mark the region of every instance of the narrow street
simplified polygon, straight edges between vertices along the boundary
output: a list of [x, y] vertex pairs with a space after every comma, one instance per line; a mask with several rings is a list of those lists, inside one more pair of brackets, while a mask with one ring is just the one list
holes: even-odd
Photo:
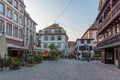
[[0, 72], [0, 80], [120, 80], [120, 70], [115, 67], [116, 66], [103, 64], [101, 62], [97, 61], [93, 61], [89, 62], [85, 61], [73, 60], [61, 59], [57, 61], [44, 61], [43, 63], [36, 65], [33, 67], [23, 67], [22, 69], [18, 70], [11, 70], [13, 71], [9, 70], [5, 71], [5, 70], [2, 72]]

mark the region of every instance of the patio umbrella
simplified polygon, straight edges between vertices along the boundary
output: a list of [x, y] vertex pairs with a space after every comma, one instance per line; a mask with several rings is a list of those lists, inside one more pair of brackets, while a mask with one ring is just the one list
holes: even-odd
[[4, 33], [1, 34], [0, 45], [0, 54], [3, 59], [5, 56], [6, 54], [6, 57], [8, 53], [7, 50], [7, 43], [6, 38]]
[[29, 55], [32, 55], [33, 49], [34, 48], [33, 37], [34, 36], [30, 35], [29, 48], [28, 46], [29, 51], [28, 49], [29, 53]]

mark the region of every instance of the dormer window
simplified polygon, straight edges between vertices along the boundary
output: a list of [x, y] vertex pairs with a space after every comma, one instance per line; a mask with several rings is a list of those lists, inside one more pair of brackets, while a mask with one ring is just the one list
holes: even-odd
[[62, 33], [62, 32], [59, 28], [58, 33]]
[[43, 31], [46, 33], [48, 33], [48, 30]]

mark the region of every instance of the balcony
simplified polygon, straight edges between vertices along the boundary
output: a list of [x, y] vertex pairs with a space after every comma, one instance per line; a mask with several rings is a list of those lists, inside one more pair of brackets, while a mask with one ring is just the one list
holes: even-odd
[[111, 9], [111, 13], [110, 11], [109, 13], [103, 21], [102, 26], [101, 24], [99, 30], [98, 34], [99, 34], [104, 30], [106, 26], [108, 26], [111, 21], [118, 15], [119, 15], [120, 11], [120, 1]]
[[116, 34], [103, 41], [98, 43], [97, 47], [99, 48], [103, 48], [115, 46], [120, 45], [120, 44], [117, 43], [120, 42], [120, 33], [119, 33], [117, 34]]
[[114, 8], [113, 6], [112, 13], [112, 17], [113, 17], [119, 14], [120, 12], [120, 0], [115, 6]]
[[42, 32], [39, 34], [44, 35], [65, 35], [67, 33], [63, 32]]
[[109, 23], [111, 19], [111, 13], [109, 13], [104, 20], [102, 24], [99, 25], [99, 30], [98, 35], [102, 30], [103, 32], [103, 30]]

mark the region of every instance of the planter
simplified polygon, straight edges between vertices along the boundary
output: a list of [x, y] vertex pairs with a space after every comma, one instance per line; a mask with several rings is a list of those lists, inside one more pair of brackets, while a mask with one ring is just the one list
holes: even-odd
[[10, 66], [10, 70], [16, 70], [20, 69], [21, 63], [19, 59], [17, 58], [12, 58], [11, 65]]
[[38, 64], [40, 62], [34, 61], [34, 64]]
[[33, 64], [26, 64], [27, 67], [33, 67], [35, 65]]
[[19, 70], [20, 68], [20, 66], [16, 66], [12, 65], [8, 68], [11, 70]]

